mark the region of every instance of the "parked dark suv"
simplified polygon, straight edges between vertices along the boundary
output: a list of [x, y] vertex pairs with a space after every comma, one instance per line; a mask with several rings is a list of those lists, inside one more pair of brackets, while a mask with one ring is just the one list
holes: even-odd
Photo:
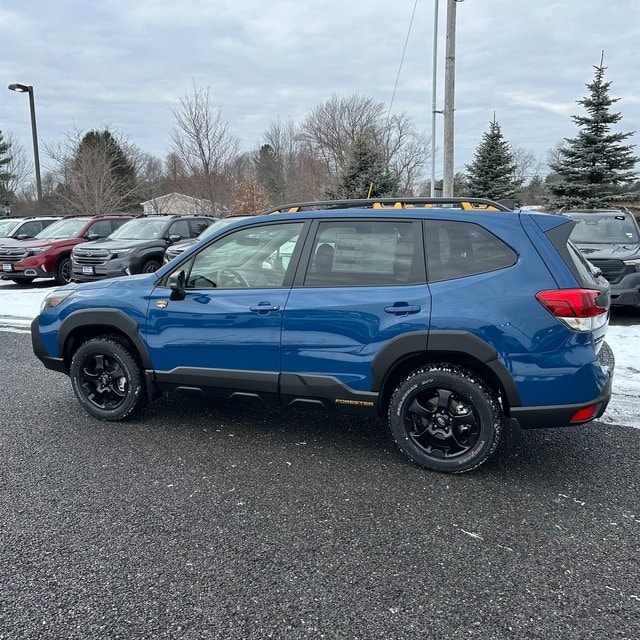
[[600, 270], [611, 286], [611, 305], [640, 309], [640, 228], [633, 214], [627, 210], [606, 210], [568, 211], [563, 213], [577, 222], [570, 238], [594, 266]]
[[60, 217], [46, 216], [33, 216], [21, 218], [12, 218], [0, 220], [0, 244], [7, 240], [12, 239], [22, 240], [31, 239], [46, 227], [60, 219]]
[[95, 239], [107, 236], [122, 224], [131, 218], [131, 216], [102, 216], [78, 216], [62, 218], [41, 231], [32, 240], [10, 240], [3, 242], [0, 248], [0, 265], [3, 279], [8, 279], [20, 284], [28, 284], [36, 278], [53, 278], [58, 285], [70, 282], [71, 272], [71, 252], [74, 246], [89, 239]]
[[212, 217], [197, 215], [155, 215], [136, 218], [124, 225], [109, 237], [77, 246], [72, 253], [72, 277], [75, 281], [83, 282], [128, 275], [155, 272], [162, 264], [165, 250], [172, 244], [185, 239], [194, 238], [216, 220]]
[[609, 283], [599, 278], [568, 238], [575, 222], [561, 216], [508, 210], [490, 201], [451, 199], [407, 199], [296, 204], [231, 223], [189, 249], [156, 272], [143, 276], [63, 287], [49, 294], [31, 328], [34, 352], [48, 368], [69, 374], [78, 401], [91, 415], [103, 420], [122, 420], [165, 390], [198, 391], [225, 398], [256, 399], [288, 405], [320, 406], [328, 410], [373, 417], [385, 415], [398, 447], [415, 462], [433, 470], [459, 473], [473, 469], [489, 458], [507, 425], [512, 429], [577, 425], [601, 417], [610, 399], [614, 362], [604, 340], [609, 318]]

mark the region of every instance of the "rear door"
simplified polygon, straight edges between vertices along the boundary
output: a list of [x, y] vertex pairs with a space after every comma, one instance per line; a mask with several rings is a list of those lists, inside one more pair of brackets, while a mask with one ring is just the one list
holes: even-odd
[[315, 222], [305, 246], [302, 264], [298, 272], [285, 309], [282, 334], [282, 365], [281, 392], [283, 396], [313, 397], [330, 402], [358, 403], [358, 394], [368, 394], [379, 385], [374, 370], [374, 359], [385, 352], [385, 359], [394, 359], [394, 342], [401, 351], [407, 347], [398, 345], [397, 340], [411, 339], [417, 349], [426, 349], [430, 315], [430, 296], [425, 277], [424, 252], [420, 222], [410, 220], [357, 218], [350, 220], [323, 220]]

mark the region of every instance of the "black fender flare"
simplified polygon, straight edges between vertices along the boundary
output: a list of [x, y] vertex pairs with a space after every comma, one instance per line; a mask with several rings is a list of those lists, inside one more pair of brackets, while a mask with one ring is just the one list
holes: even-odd
[[474, 358], [489, 368], [498, 379], [505, 392], [510, 406], [521, 406], [520, 396], [514, 380], [505, 366], [499, 359], [499, 354], [493, 346], [470, 332], [453, 330], [432, 330], [407, 333], [390, 340], [378, 353], [372, 363], [373, 382], [372, 390], [379, 392], [383, 386], [388, 373], [396, 362], [411, 356], [433, 352], [451, 352]]
[[139, 325], [129, 316], [120, 310], [108, 308], [97, 308], [89, 310], [81, 310], [71, 313], [61, 324], [57, 334], [58, 353], [64, 357], [64, 348], [70, 334], [78, 328], [91, 327], [97, 326], [116, 329], [127, 336], [132, 342], [140, 355], [143, 365], [147, 370], [152, 369], [152, 364], [146, 347], [140, 336]]

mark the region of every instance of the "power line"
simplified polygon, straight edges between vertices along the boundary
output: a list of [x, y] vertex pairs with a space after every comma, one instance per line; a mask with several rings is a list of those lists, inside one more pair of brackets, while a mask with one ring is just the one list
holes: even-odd
[[391, 111], [394, 101], [404, 60], [410, 35], [413, 23], [417, 5], [418, 1], [419, 0], [415, 0], [414, 5], [409, 24], [400, 62], [392, 95], [391, 100], [389, 106], [387, 117], [387, 121], [389, 120]]

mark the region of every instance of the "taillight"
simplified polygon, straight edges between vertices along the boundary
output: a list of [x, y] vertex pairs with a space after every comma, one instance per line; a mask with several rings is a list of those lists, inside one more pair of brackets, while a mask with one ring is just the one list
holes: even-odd
[[573, 330], [580, 331], [592, 331], [601, 327], [607, 322], [608, 314], [608, 308], [600, 305], [599, 298], [604, 295], [599, 291], [590, 289], [558, 289], [539, 292], [536, 297], [541, 304], [553, 315]]

